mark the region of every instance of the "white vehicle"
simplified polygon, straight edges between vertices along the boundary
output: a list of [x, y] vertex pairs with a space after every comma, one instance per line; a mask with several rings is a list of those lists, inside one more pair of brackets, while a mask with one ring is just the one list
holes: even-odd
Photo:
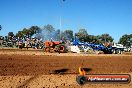
[[132, 44], [131, 46], [131, 50], [129, 51], [132, 51]]
[[124, 47], [124, 51], [127, 52], [128, 52], [128, 48], [126, 47]]
[[71, 52], [78, 53], [84, 52], [85, 53], [89, 50], [93, 49], [87, 46], [81, 45], [82, 46], [75, 45], [77, 46], [71, 45], [73, 46], [69, 46]]
[[132, 44], [129, 48], [128, 46], [128, 52], [131, 52], [132, 50]]
[[112, 47], [113, 51], [113, 53], [117, 54], [121, 54], [124, 50], [125, 48], [122, 44], [114, 43]]
[[80, 53], [81, 51], [79, 47], [77, 46], [70, 46], [70, 51], [76, 53]]

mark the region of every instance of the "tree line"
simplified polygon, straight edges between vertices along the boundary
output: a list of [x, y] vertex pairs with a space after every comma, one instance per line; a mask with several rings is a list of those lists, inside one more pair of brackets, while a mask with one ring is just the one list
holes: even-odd
[[[48, 24], [46, 25], [41, 28], [38, 26], [32, 26], [29, 28], [24, 28], [20, 31], [19, 31], [14, 35], [13, 32], [9, 32], [8, 35], [9, 36], [14, 36], [18, 37], [22, 38], [26, 36], [31, 37], [35, 35], [35, 37], [46, 39], [53, 38], [59, 40], [68, 40], [73, 41], [73, 39], [77, 38], [82, 42], [96, 43], [97, 44], [108, 42], [108, 43], [112, 43], [114, 39], [107, 33], [100, 35], [96, 35], [98, 36], [88, 34], [87, 30], [85, 29], [79, 29], [79, 31], [77, 33], [73, 34], [73, 30], [69, 29], [62, 31], [59, 29], [55, 29], [52, 25]], [[123, 45], [128, 47], [132, 45], [132, 34], [125, 34], [121, 36], [118, 43], [123, 44]]]

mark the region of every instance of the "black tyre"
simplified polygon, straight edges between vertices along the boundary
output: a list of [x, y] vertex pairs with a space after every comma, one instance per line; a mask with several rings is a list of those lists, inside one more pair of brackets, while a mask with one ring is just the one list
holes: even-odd
[[85, 84], [87, 80], [86, 79], [84, 76], [78, 76], [77, 75], [76, 80], [79, 85], [81, 85]]
[[115, 54], [121, 54], [121, 50], [119, 49], [118, 48], [115, 52]]
[[22, 49], [23, 48], [22, 45], [19, 45], [19, 49]]
[[67, 51], [66, 46], [61, 44], [62, 45], [58, 45], [56, 49], [57, 52], [62, 53], [66, 53]]

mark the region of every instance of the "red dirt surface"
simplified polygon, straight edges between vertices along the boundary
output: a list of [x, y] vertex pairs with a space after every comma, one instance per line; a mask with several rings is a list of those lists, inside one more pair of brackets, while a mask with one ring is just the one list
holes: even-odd
[[[7, 87], [19, 88], [23, 87], [26, 88], [26, 86], [29, 88], [40, 88], [44, 87], [48, 88], [57, 87], [64, 88], [62, 87], [69, 88], [69, 85], [70, 85], [71, 88], [79, 88], [80, 86], [76, 84], [73, 80], [75, 81], [75, 77], [78, 73], [78, 69], [80, 65], [81, 66], [86, 69], [86, 73], [89, 74], [100, 74], [123, 73], [132, 73], [132, 55], [98, 55], [78, 56], [69, 56], [72, 54], [65, 56], [62, 53], [61, 55], [59, 54], [55, 55], [49, 54], [40, 55], [32, 54], [31, 53], [36, 51], [18, 51], [21, 52], [25, 52], [25, 54], [15, 54], [9, 53], [12, 51], [17, 53], [17, 50], [8, 50], [4, 51], [1, 50], [0, 52], [2, 52], [0, 55], [0, 87], [2, 87], [6, 88], [5, 83], [6, 83]], [[36, 84], [35, 83], [37, 83], [33, 81], [29, 84], [24, 83], [23, 79], [24, 80], [27, 80], [25, 81], [32, 79], [39, 79], [41, 75], [41, 81], [38, 80], [38, 82], [41, 82], [43, 78], [43, 80], [47, 80], [48, 79], [44, 79], [46, 75], [50, 75], [48, 76], [52, 86], [47, 86], [42, 83], [37, 84], [38, 86], [33, 86], [32, 83]], [[64, 78], [65, 80], [70, 77], [71, 79], [72, 77], [72, 81], [60, 84], [56, 83], [57, 80], [62, 79], [60, 78], [64, 76], [67, 78]], [[21, 82], [13, 85], [9, 84], [16, 80], [16, 79]], [[130, 88], [132, 87], [132, 84], [128, 85], [130, 86], [123, 86], [119, 88], [121, 88], [125, 87], [125, 88], [129, 87]], [[103, 86], [105, 87], [101, 87], [102, 85], [98, 86], [102, 88], [106, 88], [109, 86], [105, 85]], [[91, 88], [98, 88], [96, 84], [96, 86], [92, 85]], [[2, 83], [5, 79], [7, 80], [9, 80], [4, 83]], [[59, 74], [60, 76], [54, 76], [54, 74]], [[112, 85], [110, 85], [111, 88], [116, 88]], [[55, 84], [51, 82], [55, 82], [56, 84], [56, 86], [53, 85]], [[54, 78], [55, 77], [55, 79], [54, 80], [50, 78]], [[116, 85], [116, 87], [119, 87], [119, 85]], [[83, 86], [86, 88], [89, 86]], [[3, 76], [4, 77], [6, 78], [3, 79]], [[66, 83], [70, 83], [70, 84], [66, 84]], [[19, 80], [20, 78], [21, 80], [21, 81]], [[7, 85], [8, 82], [9, 85]], [[59, 55], [61, 56], [56, 56]], [[60, 75], [63, 74], [65, 75]], [[16, 77], [18, 78], [13, 78]]]
[[87, 73], [123, 73], [128, 73], [132, 72], [132, 56], [48, 56], [26, 55], [0, 55], [0, 75], [31, 75], [46, 74], [55, 73], [55, 72], [60, 70], [60, 73], [64, 69], [66, 70], [65, 73], [72, 73], [70, 74], [78, 73], [78, 67], [81, 66], [84, 68], [90, 69], [89, 70]]

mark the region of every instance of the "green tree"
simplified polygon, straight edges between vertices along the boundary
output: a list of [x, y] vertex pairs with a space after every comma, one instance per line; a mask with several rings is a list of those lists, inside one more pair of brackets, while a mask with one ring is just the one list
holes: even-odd
[[74, 35], [77, 36], [80, 41], [82, 41], [86, 42], [86, 38], [88, 34], [86, 29], [79, 29], [79, 31]]
[[39, 33], [40, 28], [37, 26], [31, 26], [29, 29], [25, 28], [24, 27], [22, 31], [18, 31], [18, 33], [16, 33], [17, 38], [18, 37], [22, 37], [26, 36], [30, 37], [37, 33], [38, 31]]
[[10, 32], [9, 31], [8, 36], [13, 37], [14, 35], [14, 33], [13, 32]]
[[91, 35], [87, 35], [85, 41], [91, 43], [99, 43], [98, 40], [97, 36]]
[[132, 34], [128, 35], [129, 34], [125, 34], [119, 39], [119, 43], [123, 44], [124, 46], [129, 47], [132, 45]]
[[73, 31], [71, 30], [64, 30], [66, 31], [62, 32], [61, 37], [62, 37], [66, 40], [68, 40], [72, 41], [73, 37]]
[[25, 36], [29, 36], [29, 34], [30, 30], [26, 28], [25, 27], [22, 31], [22, 34]]
[[8, 39], [11, 40], [12, 40], [12, 39], [14, 35], [14, 33], [13, 32], [9, 32], [8, 35]]
[[48, 24], [49, 25], [45, 25], [44, 28], [45, 31], [50, 34], [51, 32], [55, 31], [55, 29], [52, 25]]
[[18, 31], [18, 33], [16, 33], [16, 36], [21, 38], [24, 37], [24, 36], [22, 32], [23, 31]]
[[38, 32], [40, 29], [38, 26], [31, 26], [29, 29], [29, 35], [30, 37]]
[[55, 29], [52, 25], [48, 24], [47, 26], [46, 24], [42, 30], [43, 32], [43, 36], [44, 40], [47, 40], [54, 39], [55, 35]]
[[77, 36], [87, 36], [88, 34], [86, 29], [79, 29], [79, 32], [78, 30]]
[[103, 42], [103, 43], [108, 42], [113, 42], [114, 39], [108, 34], [107, 33], [105, 34], [101, 34], [103, 35], [99, 36], [99, 40]]

